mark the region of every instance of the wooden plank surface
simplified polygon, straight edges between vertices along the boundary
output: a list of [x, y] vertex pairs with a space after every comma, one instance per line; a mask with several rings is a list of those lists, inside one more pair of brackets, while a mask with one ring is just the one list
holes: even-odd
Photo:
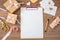
[[[56, 28], [52, 30], [49, 26], [47, 32], [44, 32], [44, 38], [42, 39], [21, 39], [24, 40], [60, 40], [60, 25], [56, 26]], [[14, 32], [9, 36], [7, 40], [21, 40], [20, 37], [20, 31], [18, 32]], [[53, 19], [52, 17], [53, 16], [45, 13], [44, 13], [43, 17], [44, 15], [43, 20], [44, 18], [43, 22], [44, 20], [44, 27], [47, 25], [45, 24], [48, 18], [49, 20], [50, 18], [50, 23], [51, 23]], [[60, 0], [54, 0], [55, 4], [58, 8], [56, 14], [55, 18], [57, 16], [60, 16]], [[7, 16], [7, 12], [4, 12], [0, 10], [0, 16], [2, 16], [6, 17]], [[6, 33], [7, 32], [2, 32], [0, 29], [0, 40], [1, 40], [1, 39]], [[20, 13], [20, 9], [19, 9], [13, 13], [18, 15], [18, 21], [20, 17], [19, 18]], [[0, 7], [4, 8], [3, 3], [7, 0], [0, 0]], [[34, 6], [39, 6], [38, 2], [40, 1], [36, 2], [36, 4], [31, 4]], [[22, 1], [26, 2], [30, 0], [17, 0], [18, 2]], [[21, 26], [17, 24], [15, 24], [18, 26]]]

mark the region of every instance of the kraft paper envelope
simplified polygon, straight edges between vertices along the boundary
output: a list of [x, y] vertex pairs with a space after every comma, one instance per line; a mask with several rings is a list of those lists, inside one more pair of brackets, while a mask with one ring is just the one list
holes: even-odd
[[43, 38], [43, 13], [42, 8], [21, 8], [21, 39], [32, 38]]
[[[19, 6], [17, 7], [13, 5], [14, 6], [11, 6], [8, 10], [7, 7], [9, 7], [11, 5], [9, 0], [8, 0], [3, 4], [6, 9], [11, 13], [12, 13], [19, 8]], [[18, 4], [20, 4], [15, 0], [11, 0], [12, 3]], [[15, 2], [16, 2], [17, 3], [15, 3]]]
[[7, 17], [6, 22], [10, 23], [15, 24], [17, 19], [17, 15], [15, 14], [13, 14], [9, 13]]

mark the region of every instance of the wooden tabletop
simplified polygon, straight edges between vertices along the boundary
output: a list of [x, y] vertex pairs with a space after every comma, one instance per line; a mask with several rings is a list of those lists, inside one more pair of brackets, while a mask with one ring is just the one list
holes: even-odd
[[[60, 40], [60, 25], [58, 25], [53, 29], [52, 30], [49, 26], [47, 32], [44, 32], [44, 38], [42, 39], [21, 39], [24, 40]], [[55, 17], [51, 15], [44, 13], [43, 16], [43, 20], [44, 18], [43, 22], [45, 23], [43, 25], [45, 28], [46, 24], [45, 24], [48, 18], [50, 21], [49, 23], [51, 23], [54, 19], [56, 16], [60, 16], [60, 0], [54, 0], [55, 3], [56, 4], [54, 5], [58, 7]], [[20, 29], [19, 32], [12, 32], [11, 35], [6, 39], [9, 40], [21, 40], [20, 35]], [[0, 10], [0, 16], [2, 16], [6, 17], [8, 12], [5, 12]], [[19, 17], [20, 13], [20, 9], [17, 10], [13, 13], [18, 15], [18, 20], [20, 20], [20, 15]], [[4, 8], [3, 3], [7, 0], [0, 0], [0, 7], [1, 7], [5, 9], [5, 6]], [[2, 32], [0, 29], [0, 40], [2, 39], [2, 38], [6, 33], [7, 32]], [[39, 1], [34, 4], [31, 5], [34, 6], [32, 5], [36, 6], [39, 6]], [[18, 2], [22, 2], [20, 1], [26, 2], [30, 0], [17, 0]], [[21, 26], [17, 23], [16, 24], [18, 27]], [[53, 17], [54, 17], [54, 18], [53, 19]]]

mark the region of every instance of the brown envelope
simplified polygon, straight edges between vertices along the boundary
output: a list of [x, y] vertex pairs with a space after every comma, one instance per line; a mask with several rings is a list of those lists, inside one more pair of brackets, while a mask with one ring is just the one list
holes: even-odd
[[[8, 10], [7, 7], [11, 5], [9, 0], [6, 0], [8, 1], [3, 4], [6, 9], [11, 13], [12, 13], [17, 10], [20, 6], [17, 7], [13, 5], [14, 6], [11, 6]], [[20, 5], [16, 0], [12, 0], [12, 3], [16, 3], [15, 2], [19, 5]]]
[[9, 13], [8, 14], [6, 21], [6, 22], [10, 23], [15, 24], [17, 19], [17, 15]]

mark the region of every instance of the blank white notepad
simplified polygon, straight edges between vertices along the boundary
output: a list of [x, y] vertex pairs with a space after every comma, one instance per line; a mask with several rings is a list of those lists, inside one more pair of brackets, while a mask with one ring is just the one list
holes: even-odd
[[30, 38], [43, 38], [43, 13], [42, 8], [21, 8], [21, 39]]

